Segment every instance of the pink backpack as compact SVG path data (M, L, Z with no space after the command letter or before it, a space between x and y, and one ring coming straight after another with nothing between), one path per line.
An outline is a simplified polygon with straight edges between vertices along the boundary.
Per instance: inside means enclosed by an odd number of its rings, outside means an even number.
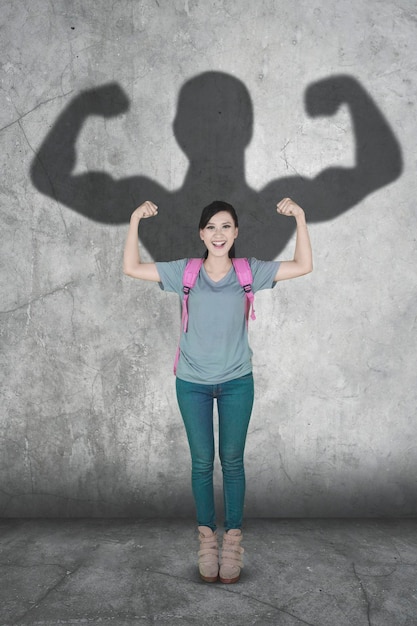
M205 258L193 258L188 260L183 275L183 291L181 332L187 332L188 324L188 308L187 304L190 291L194 286ZM254 295L252 291L252 273L249 262L246 258L233 258L232 262L240 284L244 289L246 296L246 308L245 312L247 324L248 324L250 308L251 310L251 316L252 321L256 319L254 307ZM174 365L174 375L176 372L180 354L180 347L178 344Z

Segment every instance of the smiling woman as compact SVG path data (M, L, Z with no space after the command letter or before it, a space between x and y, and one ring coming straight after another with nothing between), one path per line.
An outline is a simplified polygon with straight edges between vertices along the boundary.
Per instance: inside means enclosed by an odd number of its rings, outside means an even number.
M233 206L223 201L215 201L203 209L199 224L200 236L207 249L204 257L208 259L210 253L216 257L220 256L226 259L235 257L235 251L234 244L238 234L238 218L235 210ZM210 262L206 261L205 268L208 273L214 273L218 267L210 269ZM229 262L225 268L226 272L231 268Z
M200 235L207 248L206 257L208 254L209 248L213 252L217 250L229 250L233 245L238 233L238 229L237 228L226 211L222 211L211 219L209 223L204 228L200 230Z
M180 341L180 356L176 372L176 389L178 403L187 434L192 460L192 487L196 506L200 545L198 565L201 578L207 582L219 581L232 584L238 580L243 566L241 540L245 489L244 450L254 397L251 350L249 346L245 310L246 297L231 260L235 257L234 243L239 234L238 219L234 206L222 201L214 201L203 209L199 224L200 237L207 249L197 277L188 297L189 318L187 332L182 333ZM304 212L298 205L287 197L277 204L277 213L295 218L297 229L294 258L290 261L260 261L254 258L248 259L252 276L252 292L274 287L277 281L300 276L312 271L312 252ZM141 263L138 246L138 227L141 219L156 216L159 208L152 202L148 201L138 207L132 214L124 252L124 272L132 277L159 282L162 289L183 295L183 277L188 259L169 262ZM219 422L219 455L222 467L225 521L221 560L219 564L213 484L214 442L213 418L214 398L217 402Z

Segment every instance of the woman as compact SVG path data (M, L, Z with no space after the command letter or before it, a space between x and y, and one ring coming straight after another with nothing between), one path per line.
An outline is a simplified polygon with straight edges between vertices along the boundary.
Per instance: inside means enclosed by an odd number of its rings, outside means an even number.
M247 431L252 409L254 392L250 349L248 343L245 309L245 294L233 269L234 243L238 235L238 219L234 208L226 202L215 201L203 209L199 226L200 237L206 248L205 258L196 282L189 296L189 317L187 333L182 333L180 344L180 356L176 372L176 388L178 402L188 437L192 461L192 487L196 506L200 545L198 565L201 578L207 582L235 583L243 566L241 541L245 483L243 459ZM295 217L297 227L294 257L292 261L270 262L249 259L252 273L252 291L271 288L279 281L296 277L312 272L312 253L304 212L295 202L285 197L277 205L278 214ZM132 213L124 253L124 273L135 278L159 282L162 289L175 292L182 296L183 274L188 259L159 263L141 263L138 246L138 227L141 219L157 216L158 207L147 200ZM213 432L213 401L216 397L219 420L219 457L222 464L225 519L221 561L219 565L213 486L214 441Z

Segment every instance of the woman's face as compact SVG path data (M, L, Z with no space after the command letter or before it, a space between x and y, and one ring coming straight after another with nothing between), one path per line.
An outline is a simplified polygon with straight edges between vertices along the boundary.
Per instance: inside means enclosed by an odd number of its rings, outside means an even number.
M215 256L222 256L227 255L235 240L238 234L238 230L231 215L226 211L220 211L211 217L205 228L200 229L200 237L206 246L209 253Z

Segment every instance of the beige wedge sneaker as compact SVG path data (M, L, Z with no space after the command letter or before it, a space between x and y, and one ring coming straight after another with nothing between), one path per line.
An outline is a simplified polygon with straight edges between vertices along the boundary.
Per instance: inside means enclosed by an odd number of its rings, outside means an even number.
M227 584L236 583L239 579L241 570L243 567L243 561L242 556L245 549L239 545L243 537L240 529L231 529L224 534L223 539L220 570L219 577L221 582Z
M198 554L198 562L200 577L206 582L215 582L218 580L219 564L218 543L217 538L217 531L212 532L211 528L204 526L199 526L198 529L199 533L200 547Z

